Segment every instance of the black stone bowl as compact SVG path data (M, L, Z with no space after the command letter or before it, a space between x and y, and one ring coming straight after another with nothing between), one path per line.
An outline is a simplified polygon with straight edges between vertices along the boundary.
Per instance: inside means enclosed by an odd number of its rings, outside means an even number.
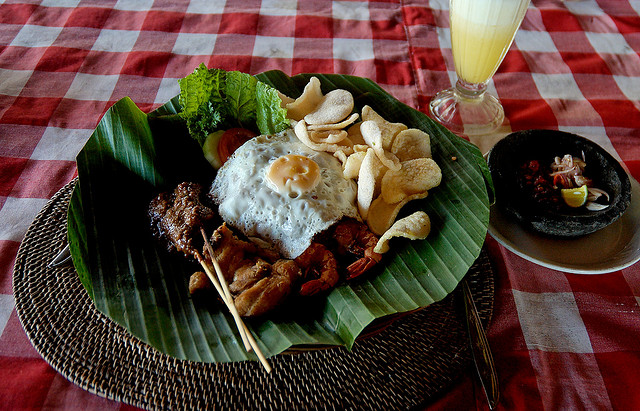
M628 175L618 162L601 147L586 138L565 132L550 130L526 130L513 133L498 142L489 153L488 162L496 192L496 205L508 216L516 220L525 227L538 233L558 237L575 237L589 234L605 227L617 220L630 204L631 189ZM522 165L531 160L539 160L541 165L552 164L554 157L569 154L581 158L584 154L586 164L584 175L593 180L593 186L606 191L610 196L610 204L607 208L597 211L590 211L583 207L558 211L548 209L533 201L522 192L518 183L518 171Z

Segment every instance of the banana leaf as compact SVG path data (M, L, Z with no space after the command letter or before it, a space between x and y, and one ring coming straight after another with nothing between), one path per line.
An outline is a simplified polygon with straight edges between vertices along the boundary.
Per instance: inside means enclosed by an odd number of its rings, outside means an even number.
M77 158L78 181L70 203L68 215L68 237L74 264L80 279L98 310L159 351L180 359L205 362L256 360L254 354L245 352L231 316L215 298L207 300L191 298L188 291L188 277L199 268L182 257L167 253L151 236L146 211L150 200L161 191L170 190L181 181L194 181L209 185L215 173L203 157L200 147L188 134L185 124L178 114L180 106L176 97L156 110L146 115L128 97L116 102L106 113ZM421 113L399 102L370 80L345 75L318 75L325 93L338 87L354 93L357 111L368 104L390 121L401 122L430 133L433 155L443 172L442 183L425 199L411 202L403 209L402 214L424 209L432 220L432 230L428 238L421 241L393 240L393 247L376 270L363 279L340 285L328 294L305 300L292 298L288 305L267 318L247 321L265 355L273 356L293 346L323 345L352 347L363 330L376 319L425 307L442 299L454 290L478 256L486 236L493 188L486 164L476 147L451 133ZM293 97L300 95L311 74L299 75L291 78L277 70L257 75L258 79Z

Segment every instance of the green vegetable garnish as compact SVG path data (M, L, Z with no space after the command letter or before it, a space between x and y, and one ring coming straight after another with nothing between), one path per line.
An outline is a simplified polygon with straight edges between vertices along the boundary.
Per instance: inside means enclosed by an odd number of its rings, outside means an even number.
M257 112L257 124L261 134L273 134L284 130L291 125L287 116L287 110L281 107L281 99L276 89L262 82L258 81L256 87L256 98L259 103L256 108Z
M258 131L262 134L274 134L287 128L290 124L286 116L286 109L281 107L281 99L274 88L259 81L251 75L237 71L226 71L219 69L209 69L202 63L194 72L179 81L180 89L179 103L182 107L180 114L186 121L190 135L202 145L210 133L219 129L240 127Z

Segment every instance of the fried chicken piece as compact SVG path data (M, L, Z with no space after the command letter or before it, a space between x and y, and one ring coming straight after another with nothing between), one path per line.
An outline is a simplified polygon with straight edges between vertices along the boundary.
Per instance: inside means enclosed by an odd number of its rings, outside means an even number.
M229 285L230 293L237 294L251 287L259 281L270 274L272 267L269 263L261 259L257 259L253 265L247 264L237 269L234 273L233 280Z
M190 277L189 282L189 293L192 295L199 292L208 290L212 288L211 282L205 272L201 271L198 271L193 273Z
M223 224L213 234L210 242L216 259L229 285L229 289L234 298L234 303L240 315L246 317L262 315L277 307L289 296L295 283L301 276L301 270L293 260L279 259L272 264L264 259L270 257L272 253L261 248L250 242L240 239L231 231L227 225Z
M287 298L291 292L292 286L298 279L301 275L300 269L294 261L281 259L275 262L272 266L272 271L270 275L262 279L249 288L242 292L235 298L234 303L240 315L246 317L262 315L279 305L281 301Z

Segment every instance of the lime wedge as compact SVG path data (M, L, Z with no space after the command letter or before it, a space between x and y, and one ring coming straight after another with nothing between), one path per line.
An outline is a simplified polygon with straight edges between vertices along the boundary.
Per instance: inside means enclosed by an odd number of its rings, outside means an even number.
M586 202L588 194L588 190L586 185L583 185L578 188L561 189L561 193L562 197L567 205L575 208L583 206Z

